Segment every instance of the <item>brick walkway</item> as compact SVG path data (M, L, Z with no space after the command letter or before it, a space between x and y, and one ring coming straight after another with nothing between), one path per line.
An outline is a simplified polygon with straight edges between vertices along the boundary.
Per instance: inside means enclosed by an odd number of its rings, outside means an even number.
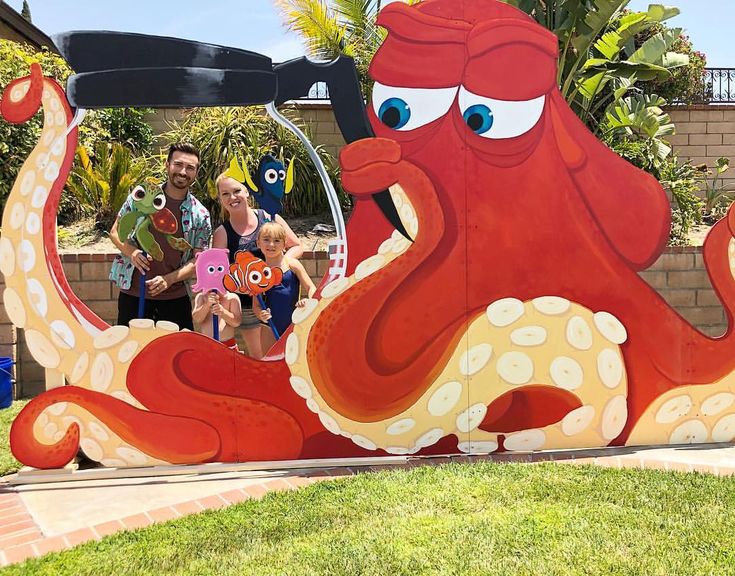
M292 470L277 478L242 479L243 488L231 489L201 497L151 509L57 534L51 530L44 533L41 527L43 522L37 509L35 519L24 500L25 491L0 480L0 567L51 552L63 550L90 540L96 540L122 530L140 528L206 510L221 508L249 499L258 499L269 492L296 489L321 481L343 476L394 468L444 464L450 462L469 463L483 461L531 463L552 461L573 464L591 464L608 467L657 469L729 475L735 474L735 447L728 445L712 445L704 447L634 449L622 448L522 454L505 454L482 456L460 456L410 459L403 465L330 468L326 469ZM64 483L54 485L57 503L63 499ZM119 486L99 487L106 492L106 498L112 489L119 495Z

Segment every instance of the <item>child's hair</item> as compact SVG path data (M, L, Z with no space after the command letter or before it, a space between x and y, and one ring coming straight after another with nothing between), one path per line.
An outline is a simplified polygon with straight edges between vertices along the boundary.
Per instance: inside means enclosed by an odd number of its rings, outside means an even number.
M278 240L282 240L285 244L286 236L286 232L284 227L279 223L270 221L264 223L259 230L258 239L259 241L264 235L268 235Z

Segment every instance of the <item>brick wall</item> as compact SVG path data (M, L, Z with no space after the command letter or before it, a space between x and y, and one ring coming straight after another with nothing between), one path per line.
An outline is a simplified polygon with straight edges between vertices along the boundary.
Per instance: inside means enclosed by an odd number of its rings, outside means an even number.
M721 335L726 330L726 316L710 284L704 265L700 246L668 249L650 269L643 272L639 275L662 295L666 301L691 323L710 336ZM117 312L116 308L117 290L106 278L114 254L63 254L62 261L67 277L73 290L92 310L109 323L114 323ZM16 376L19 382L18 391L20 395L28 396L37 394L45 388L45 371L32 358L23 339L22 330L16 330L10 323L2 307L0 305L0 355L17 358ZM301 260L307 271L317 285L330 266L325 252L307 252Z
M690 159L694 165L705 163L711 168L716 162L719 157L729 157L735 165L735 106L713 105L694 105L692 106L670 107L667 111L676 127L676 134L668 138L680 159ZM735 187L735 169L727 171L723 175L724 180Z
M689 322L710 336L718 336L723 334L727 327L727 320L723 309L711 285L704 263L701 247L671 247L649 269L638 274Z

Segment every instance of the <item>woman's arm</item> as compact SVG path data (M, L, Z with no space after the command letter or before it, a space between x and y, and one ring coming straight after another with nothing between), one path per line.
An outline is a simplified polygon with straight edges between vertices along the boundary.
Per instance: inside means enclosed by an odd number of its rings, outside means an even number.
M227 234L225 229L223 226L219 226L214 232L212 238L212 248L228 248L227 243Z
M275 221L283 226L286 232L286 255L288 258L297 259L303 255L304 250L298 237L283 218L278 213L275 217Z
M289 260L289 265L299 280L301 286L307 290L307 297L312 299L316 291L316 287L302 264L297 260ZM297 304L297 306L303 306L301 299Z

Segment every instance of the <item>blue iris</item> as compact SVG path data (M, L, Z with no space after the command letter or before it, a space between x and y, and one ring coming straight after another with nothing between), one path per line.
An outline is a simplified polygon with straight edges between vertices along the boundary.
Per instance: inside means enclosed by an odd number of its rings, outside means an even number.
M406 125L410 119L411 115L410 107L406 101L397 97L393 97L386 100L380 107L378 115L381 121L387 126L393 129L399 129Z
M493 114L489 107L483 104L475 104L466 110L463 115L464 120L471 130L477 134L483 134L490 130L493 124Z

